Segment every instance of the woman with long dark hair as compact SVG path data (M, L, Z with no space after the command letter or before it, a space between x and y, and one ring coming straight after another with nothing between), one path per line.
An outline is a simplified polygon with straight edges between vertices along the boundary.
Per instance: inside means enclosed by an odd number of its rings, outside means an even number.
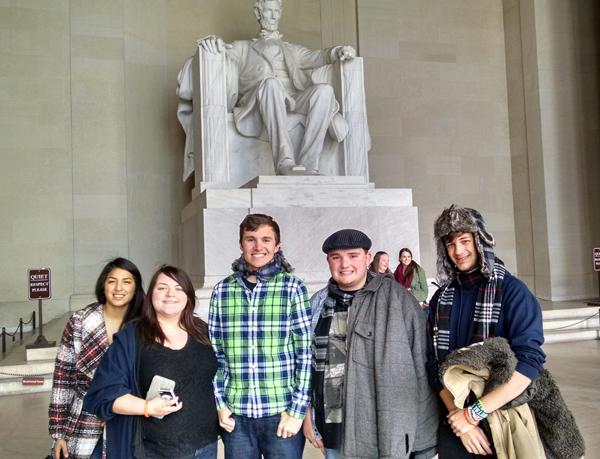
M162 266L151 279L140 320L128 326L115 337L115 342L100 364L84 402L85 408L107 422L107 453L109 457L128 458L174 458L215 459L217 452L218 424L212 382L217 367L216 359L209 340L207 324L193 315L195 304L195 293L191 281L185 272L173 266ZM146 396L156 375L174 382L174 398L168 399L158 396L147 400Z
M53 457L57 459L63 456L72 459L102 458L102 443L103 422L91 414L82 410L83 398L94 375L97 365L113 341L113 335L126 324L140 315L144 296L141 274L136 266L130 261L124 258L115 258L106 264L98 277L95 290L97 301L72 315L66 326L57 352L49 412L49 433L54 440Z
M422 306L426 300L428 295L428 288L426 274L422 267L414 261L411 251L407 248L402 248L399 253L399 264L394 273L394 276L396 280L412 293Z

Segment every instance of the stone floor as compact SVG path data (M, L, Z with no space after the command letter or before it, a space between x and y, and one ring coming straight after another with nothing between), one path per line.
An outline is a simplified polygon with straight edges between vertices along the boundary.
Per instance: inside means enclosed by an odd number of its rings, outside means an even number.
M586 441L587 459L600 459L600 341L585 341L572 343L549 344L544 347L547 357L547 366L552 372L559 383L564 397L575 416ZM47 433L47 410L49 393L1 397L0 448L0 458L40 458L47 454L50 443ZM308 444L304 455L304 459L318 459L323 456Z

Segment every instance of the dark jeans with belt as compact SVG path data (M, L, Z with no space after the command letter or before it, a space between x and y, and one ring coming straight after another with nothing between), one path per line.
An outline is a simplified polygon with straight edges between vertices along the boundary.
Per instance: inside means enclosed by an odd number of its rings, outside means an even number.
M222 437L225 449L225 459L260 459L262 455L266 459L301 459L305 443L305 439L301 429L296 435L288 438L281 438L277 436L277 428L281 419L280 415L271 416L260 418L252 418L234 415L235 427L231 434L223 430Z

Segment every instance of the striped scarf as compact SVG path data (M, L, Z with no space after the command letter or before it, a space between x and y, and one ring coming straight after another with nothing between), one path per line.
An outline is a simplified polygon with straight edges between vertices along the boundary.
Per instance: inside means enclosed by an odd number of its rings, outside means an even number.
M498 322L502 305L502 283L506 273L505 267L500 262L495 262L491 274L479 289L475 306L471 339L471 343L480 342L495 335L495 328ZM433 326L433 341L436 358L440 362L444 361L450 350L450 317L455 291L454 282L444 287L440 294ZM479 269L471 273L459 273L458 278L464 282L476 283L485 277Z
M348 310L354 297L354 292L345 292L339 289L336 283L331 279L328 286L328 295L325 299L320 319L314 332L313 363L314 375L319 381L322 391L323 405L324 409L323 418L326 423L330 422L341 423L342 393L341 389L343 384L345 371L346 349L346 329Z
M314 331L313 340L313 405L315 412L316 427L323 436L326 448L340 449L341 445L342 433L342 419L344 384L346 369L346 339L347 335L346 328L348 321L348 310L351 306L356 292L347 292L340 289L334 280L330 279L327 288L327 296L323 302L323 308ZM366 285L375 277L373 273L367 272Z
M355 292L347 292L340 289L335 281L331 278L328 284L328 293L323 303L321 314L314 331L312 365L315 372L324 372L329 363L328 358L328 351L330 331L332 319L335 313L346 313L352 302ZM368 271L365 286L371 281L375 275Z
M314 331L312 348L313 354L313 405L315 412L316 426L319 431L323 435L326 447L336 449L341 446L341 433L343 405L343 389L347 351L346 346L346 332L348 309L351 305L356 292L348 292L340 290L336 282L331 278L328 285L328 294L324 301L322 311ZM366 284L375 276L368 271Z

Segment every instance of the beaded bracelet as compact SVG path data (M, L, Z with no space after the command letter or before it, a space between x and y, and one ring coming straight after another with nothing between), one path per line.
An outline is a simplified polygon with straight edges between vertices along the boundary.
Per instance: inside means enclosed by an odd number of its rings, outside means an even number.
M478 422L488 417L488 414L484 408L482 403L479 399L475 403L467 408L468 412L470 418L476 422Z
M144 407L144 417L149 418L150 416L148 410L148 400L145 400Z

